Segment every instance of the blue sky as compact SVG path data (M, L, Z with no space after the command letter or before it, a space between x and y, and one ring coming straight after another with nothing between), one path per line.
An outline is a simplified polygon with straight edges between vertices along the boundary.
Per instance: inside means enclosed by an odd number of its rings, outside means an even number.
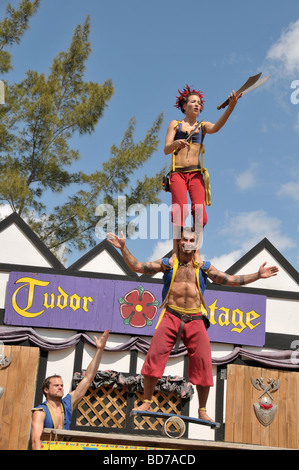
M115 88L115 93L93 135L73 139L73 146L81 152L80 166L86 171L98 169L110 155L110 146L120 143L131 116L137 119L135 141L142 140L158 114L164 112L159 149L141 171L150 176L170 159L163 154L164 141L169 120L182 118L182 114L173 107L178 88L182 89L186 83L204 92L206 103L201 118L215 123L223 111L218 111L217 107L233 89L239 88L249 76L261 72L272 77L264 86L242 98L224 128L217 134L207 136L205 142L205 164L210 174L212 190L212 204L207 210L209 219L205 231L201 253L219 268L225 270L263 238L267 237L298 271L299 265L299 165L298 150L299 128L299 64L299 17L298 0L262 2L255 0L249 2L212 0L208 2L168 0L135 0L107 2L95 0L42 0L40 9L31 21L31 28L23 37L21 44L12 48L14 71L2 78L11 82L21 81L28 69L47 73L54 57L69 46L74 28L90 14L92 53L87 66L86 80L101 82L111 78ZM172 241L162 240L128 240L129 249L141 260L156 258L168 252ZM170 194L161 192L162 203L170 204ZM0 0L0 13L2 18L7 0ZM71 264L84 253L74 253L69 260ZM17 6L18 0L11 0L12 6Z

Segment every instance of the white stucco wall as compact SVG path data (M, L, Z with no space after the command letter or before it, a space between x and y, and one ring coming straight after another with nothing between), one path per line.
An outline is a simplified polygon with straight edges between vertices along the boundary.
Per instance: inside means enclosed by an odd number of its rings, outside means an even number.
M4 263L22 265L46 267L52 267L49 263L39 250L38 251L30 239L25 236L25 235L16 224L13 224L0 233L0 262Z
M32 242L20 229L15 223L0 232L0 263L7 264L15 265L50 267L49 263ZM299 303L295 300L271 297L267 297L266 332L298 335L299 329ZM61 351L49 351L46 376L57 374L61 375L63 379L66 393L70 391L71 387L75 356L75 346ZM278 276L265 280L260 280L252 284L251 287L283 291L299 292L299 286L284 268L279 264L280 272ZM125 274L123 270L108 252L103 251L81 268L81 271L115 274ZM113 352L105 351L100 366L101 370L114 370L125 373L129 373L130 361L130 352ZM269 265L278 264L271 254L265 248L246 264L237 274L245 274L256 272L260 265L266 261ZM51 340L64 340L77 333L77 331L35 328L36 333ZM164 375L184 376L184 358L170 358L167 364ZM194 425L190 425L189 432L189 438L205 439L214 440L215 431L209 428ZM233 344L211 343L212 357L223 357L229 354L233 349ZM1 270L0 275L0 308L5 309L6 288L9 275L7 271ZM215 386L211 389L207 406L210 417L215 418L216 377L217 368L213 366L214 382ZM128 335L118 335L111 333L106 346L114 348L130 340ZM84 348L82 369L86 369L93 356L95 349L85 343ZM197 416L198 404L196 391L190 402L190 416ZM137 374L140 373L145 358L144 354L138 354L137 365ZM88 334L92 337L94 333L90 331ZM151 338L144 337L150 342ZM252 348L261 350L263 348Z

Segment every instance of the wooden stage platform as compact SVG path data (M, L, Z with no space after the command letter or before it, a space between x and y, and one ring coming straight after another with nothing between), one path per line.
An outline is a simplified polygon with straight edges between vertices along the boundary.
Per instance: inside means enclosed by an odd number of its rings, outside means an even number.
M44 443L44 450L51 450L48 444L60 443L64 442L73 443L102 444L102 448L105 444L108 450L113 450L122 449L126 447L136 447L136 450L145 450L149 449L154 450L169 450L173 451L178 450L190 451L197 450L252 450L292 450L283 448L262 446L249 444L188 439L181 438L175 439L159 436L122 435L118 433L99 433L75 431L69 431L48 429L44 429L42 436L42 440ZM61 450L68 450L66 448ZM71 444L69 450L71 450Z

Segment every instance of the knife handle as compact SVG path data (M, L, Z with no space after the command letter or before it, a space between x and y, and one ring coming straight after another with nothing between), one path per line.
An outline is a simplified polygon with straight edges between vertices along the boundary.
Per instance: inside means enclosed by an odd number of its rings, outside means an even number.
M216 108L219 109L217 110L223 109L228 106L229 102L229 99L228 99Z
M229 102L229 99L228 99L216 108L219 109L217 110L223 109L228 106ZM235 94L240 94L241 96L240 95L239 99L243 96L243 92L238 92Z

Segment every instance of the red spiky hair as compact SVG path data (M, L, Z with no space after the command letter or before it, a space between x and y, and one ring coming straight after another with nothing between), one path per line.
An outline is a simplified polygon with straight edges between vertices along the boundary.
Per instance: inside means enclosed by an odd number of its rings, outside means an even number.
M177 98L176 103L174 106L179 109L183 112L183 104L187 103L186 102L187 97L191 94L196 94L200 97L201 101L201 107L200 111L201 113L204 107L204 103L205 101L203 99L204 95L203 92L195 90L196 89L191 90L189 86L189 85L186 84L186 86L181 93L180 89L179 91L178 89L179 95Z

